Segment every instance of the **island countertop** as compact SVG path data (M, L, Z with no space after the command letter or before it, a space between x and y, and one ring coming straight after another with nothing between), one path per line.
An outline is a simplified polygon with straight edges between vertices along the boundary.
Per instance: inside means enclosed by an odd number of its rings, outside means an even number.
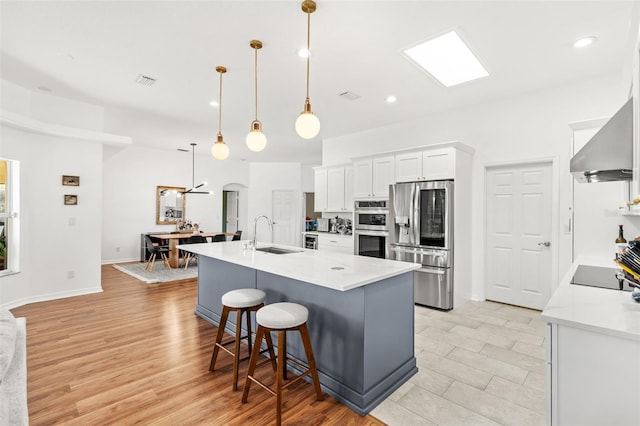
M258 242L258 248L270 246L296 250L294 253L280 254L267 253L246 248L248 241L237 241L181 245L177 248L194 253L200 256L205 256L254 269L341 291L346 291L421 268L420 264L338 253L327 252L288 246Z
M640 303L633 302L631 292L569 284L578 265L582 264L598 266L615 267L613 262L598 264L588 261L578 261L570 269L549 301L541 315L543 319L550 323L555 323L616 336L633 340L640 340Z

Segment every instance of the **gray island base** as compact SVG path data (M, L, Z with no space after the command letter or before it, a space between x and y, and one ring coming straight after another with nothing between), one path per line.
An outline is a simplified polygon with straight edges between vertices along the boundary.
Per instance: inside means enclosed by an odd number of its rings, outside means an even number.
M361 415L368 413L418 371L414 351L413 270L345 291L336 290L213 258L199 255L198 298L195 313L213 324L219 325L222 310L221 297L225 292L240 288L256 288L266 291L266 304L286 301L300 303L309 309L308 325L315 358L323 391L340 401ZM306 359L301 341L297 333L291 333L287 338L288 355L306 366ZM226 329L227 333L235 333L235 319L230 316Z

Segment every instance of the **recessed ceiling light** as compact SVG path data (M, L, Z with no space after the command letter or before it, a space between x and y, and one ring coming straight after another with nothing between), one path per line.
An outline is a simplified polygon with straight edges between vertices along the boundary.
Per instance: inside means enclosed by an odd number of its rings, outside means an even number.
M386 100L387 103L395 103L397 100L396 96L391 95L387 97Z
M445 86L449 87L487 76L488 72L478 59L455 31L445 34L403 51L407 56Z
M597 38L593 36L588 36L590 37L585 37L578 40L574 43L574 47L579 48L585 47L590 45L594 43L597 39Z
M310 52L306 48L302 48L297 51L297 55L301 58L305 59L310 56Z
M218 107L219 105L219 103L217 101L213 100L209 103L212 107Z

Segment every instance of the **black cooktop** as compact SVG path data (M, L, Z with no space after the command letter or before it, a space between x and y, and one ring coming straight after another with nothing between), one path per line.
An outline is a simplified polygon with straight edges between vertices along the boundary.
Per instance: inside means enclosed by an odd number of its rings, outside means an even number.
M624 282L621 285L621 280L617 279L616 273L620 270L615 268L580 265L579 265L570 283L572 284L604 288L627 291L632 291L632 287L628 283Z

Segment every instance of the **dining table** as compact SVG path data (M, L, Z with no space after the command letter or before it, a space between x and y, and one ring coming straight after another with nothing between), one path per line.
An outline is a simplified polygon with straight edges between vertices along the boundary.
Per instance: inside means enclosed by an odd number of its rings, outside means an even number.
M235 235L231 232L205 232L195 233L191 232L185 233L178 233L156 234L150 235L151 239L169 240L169 263L172 268L179 268L179 251L177 247L181 239L187 239L192 236L197 235L205 237L212 237L216 235L223 234L227 237Z

